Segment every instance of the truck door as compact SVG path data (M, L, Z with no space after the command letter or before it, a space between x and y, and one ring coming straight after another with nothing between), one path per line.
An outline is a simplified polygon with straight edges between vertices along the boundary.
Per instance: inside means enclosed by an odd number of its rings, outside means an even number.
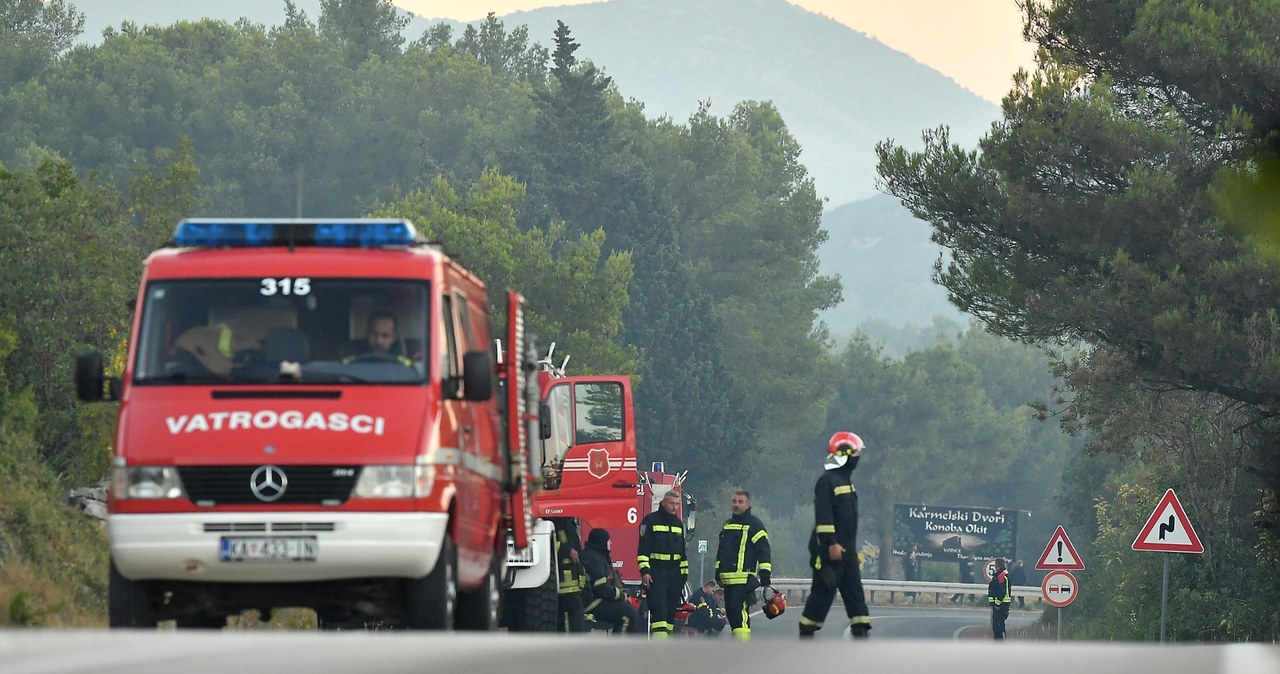
M583 376L551 379L545 397L550 437L544 438L544 455L550 464L554 487L538 494L536 501L539 515L578 517L583 523L584 534L591 528L604 527L612 530L613 560L624 563L621 570L631 569L632 573L623 573L624 579L635 574L636 528L642 513L636 496L640 487L636 465L636 445L630 378L623 376Z

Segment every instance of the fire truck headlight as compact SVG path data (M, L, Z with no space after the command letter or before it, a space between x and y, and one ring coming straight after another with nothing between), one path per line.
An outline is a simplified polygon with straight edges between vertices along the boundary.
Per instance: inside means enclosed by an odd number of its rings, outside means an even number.
M171 466L118 466L113 469L113 496L118 499L173 499L185 497L185 492L176 468Z
M433 485L434 475L433 467L428 465L383 465L381 466L365 466L362 470L353 492L354 496L364 498L399 498L424 497L430 494Z

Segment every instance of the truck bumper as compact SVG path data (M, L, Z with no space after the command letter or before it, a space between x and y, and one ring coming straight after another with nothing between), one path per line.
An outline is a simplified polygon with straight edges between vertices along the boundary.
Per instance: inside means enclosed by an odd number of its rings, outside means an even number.
M131 580L163 580L248 583L261 582L301 582L383 577L422 578L434 569L448 525L447 513L294 513L265 515L261 513L185 513L177 514L111 514L107 520L112 558L122 576ZM233 561L223 560L223 538L260 541L282 538L304 539L314 558L305 560Z
M529 547L517 551L508 547L507 566L509 574L508 589L526 589L538 587L545 583L550 575L555 575L556 563L554 548L554 526L548 519L535 520L535 527L530 536Z

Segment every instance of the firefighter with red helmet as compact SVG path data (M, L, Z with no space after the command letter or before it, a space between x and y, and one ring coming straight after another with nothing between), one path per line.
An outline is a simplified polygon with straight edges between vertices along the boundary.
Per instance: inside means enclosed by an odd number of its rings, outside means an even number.
M751 632L748 605L757 587L770 585L771 565L771 551L767 533L761 520L751 513L749 491L739 490L734 492L731 502L731 517L724 524L720 532L715 566L717 580L724 589L725 610L734 640L749 641Z
M815 527L810 537L809 548L813 577L810 593L799 622L800 637L811 638L823 625L837 592L841 595L849 617L852 636L864 639L872 627L862 584L856 548L858 515L857 494L850 477L865 446L858 434L837 431L829 440L823 474L817 481L815 488Z
M672 490L665 493L658 509L646 516L641 522L637 558L642 584L648 588L647 599L652 636L657 639L668 638L675 628L675 616L688 574L689 564L686 554L683 522L678 514L682 499L680 492Z

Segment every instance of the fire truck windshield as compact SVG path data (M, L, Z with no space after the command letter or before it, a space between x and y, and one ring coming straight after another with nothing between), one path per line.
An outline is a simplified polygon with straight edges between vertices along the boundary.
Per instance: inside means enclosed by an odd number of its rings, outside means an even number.
M145 291L134 376L136 384L398 384L423 384L427 377L429 285L424 281L366 280L308 277L284 278L262 278L155 281Z

